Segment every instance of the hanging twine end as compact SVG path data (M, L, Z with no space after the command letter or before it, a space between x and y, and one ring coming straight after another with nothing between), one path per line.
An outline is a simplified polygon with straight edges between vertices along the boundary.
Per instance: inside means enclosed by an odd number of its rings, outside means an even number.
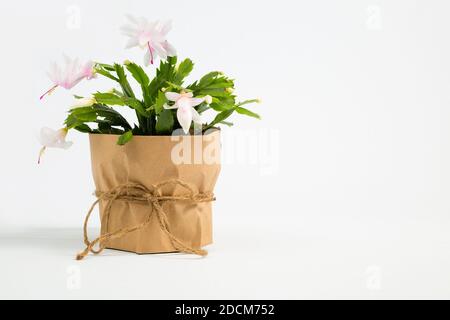
M86 248L84 251L78 254L77 253L76 259L77 261L81 261L82 260L86 257L89 252L89 248Z
M79 254L77 254L76 259L78 261L80 261L84 259L85 257L85 255L81 253Z

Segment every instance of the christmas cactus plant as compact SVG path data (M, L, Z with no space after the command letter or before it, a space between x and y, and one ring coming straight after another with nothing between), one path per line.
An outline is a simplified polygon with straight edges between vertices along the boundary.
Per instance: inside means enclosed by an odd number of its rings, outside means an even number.
M98 62L81 63L66 57L64 69L54 64L48 75L54 85L40 98L42 99L58 88L71 89L81 81L94 79L100 76L105 77L116 83L117 88L106 92L96 92L89 96L75 96L75 100L67 115L63 128L56 130L45 128L41 129L40 140L42 147L39 160L46 148L68 148L72 143L65 140L70 129L85 133L112 134L118 135L117 144L124 145L136 135L169 135L178 129L185 134L201 134L211 128L222 125L233 125L227 119L234 113L259 118L259 115L243 106L260 101L253 99L239 102L234 93L235 82L220 71L210 72L197 81L187 84L185 80L193 69L194 65L190 59L179 60L173 47L166 39L171 27L170 23L150 22L143 18L136 18L129 16L129 24L122 27L122 31L128 38L127 48L138 47L145 50L144 67L130 61L122 63L107 64ZM132 108L136 115L136 123L132 123L121 114L120 108ZM213 120L207 123L201 118L205 112L214 112ZM141 92L133 92L130 81L136 81ZM153 68L157 58L161 59L158 68Z

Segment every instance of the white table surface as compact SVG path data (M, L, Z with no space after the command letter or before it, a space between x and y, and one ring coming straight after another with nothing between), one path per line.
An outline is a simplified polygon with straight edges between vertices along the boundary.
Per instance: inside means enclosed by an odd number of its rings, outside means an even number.
M215 244L209 247L210 255L204 259L178 254L154 255L138 255L109 250L98 256L91 256L80 262L74 260L75 253L82 248L81 228L8 230L0 232L0 298L114 299L266 299L355 298L359 299L404 298L450 298L450 258L449 221L389 221L361 221L349 223L346 219L322 221L317 220L279 221L262 216L257 225L252 219L243 220L237 225L222 218L219 225L216 220Z

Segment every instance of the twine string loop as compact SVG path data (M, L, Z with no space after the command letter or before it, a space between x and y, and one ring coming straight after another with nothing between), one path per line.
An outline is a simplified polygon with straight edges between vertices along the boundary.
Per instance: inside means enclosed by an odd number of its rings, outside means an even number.
M162 231L167 235L176 251L203 256L207 255L207 250L192 248L186 245L171 232L167 215L163 209L162 202L169 201L189 201L193 203L209 202L215 200L213 193L200 193L194 190L189 184L177 179L172 179L147 187L137 183L128 183L120 185L107 192L96 191L95 195L97 198L91 206L86 216L83 228L85 249L77 255L76 260L83 260L89 253L98 254L102 252L106 247L105 243L109 240L122 237L128 234L142 229L151 223L154 215L155 216ZM108 222L111 212L112 206L115 201L125 201L131 203L143 203L148 205L149 211L145 220L141 223L134 226L120 229L112 232L108 232L91 241L89 240L87 228L90 217L93 211L100 201L106 201L104 216ZM168 186L180 186L185 192L178 195L164 195L162 189ZM98 249L94 248L98 245Z

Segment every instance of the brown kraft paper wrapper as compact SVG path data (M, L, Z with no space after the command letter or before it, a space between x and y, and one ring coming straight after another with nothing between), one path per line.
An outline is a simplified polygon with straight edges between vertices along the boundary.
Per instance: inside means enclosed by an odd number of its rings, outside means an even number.
M90 141L92 168L96 191L107 192L120 185L131 183L138 183L148 188L152 185L172 179L178 179L192 186L202 193L213 192L220 170L220 130L215 130L204 135L188 136L136 136L124 146L117 145L118 135L90 134ZM193 203L186 201L170 201L163 203L163 209L167 216L171 233L187 246L194 248L200 248L212 243L212 202ZM143 228L127 234L119 238L110 239L102 245L110 249L115 249L138 253L155 253L174 252L175 250L169 238L161 229L157 219L152 219L151 223ZM108 200L100 200L101 235L134 226L144 222L152 208L145 204L116 200L112 205L109 218L105 216L105 208ZM186 192L179 186L164 187L163 195L179 195Z

